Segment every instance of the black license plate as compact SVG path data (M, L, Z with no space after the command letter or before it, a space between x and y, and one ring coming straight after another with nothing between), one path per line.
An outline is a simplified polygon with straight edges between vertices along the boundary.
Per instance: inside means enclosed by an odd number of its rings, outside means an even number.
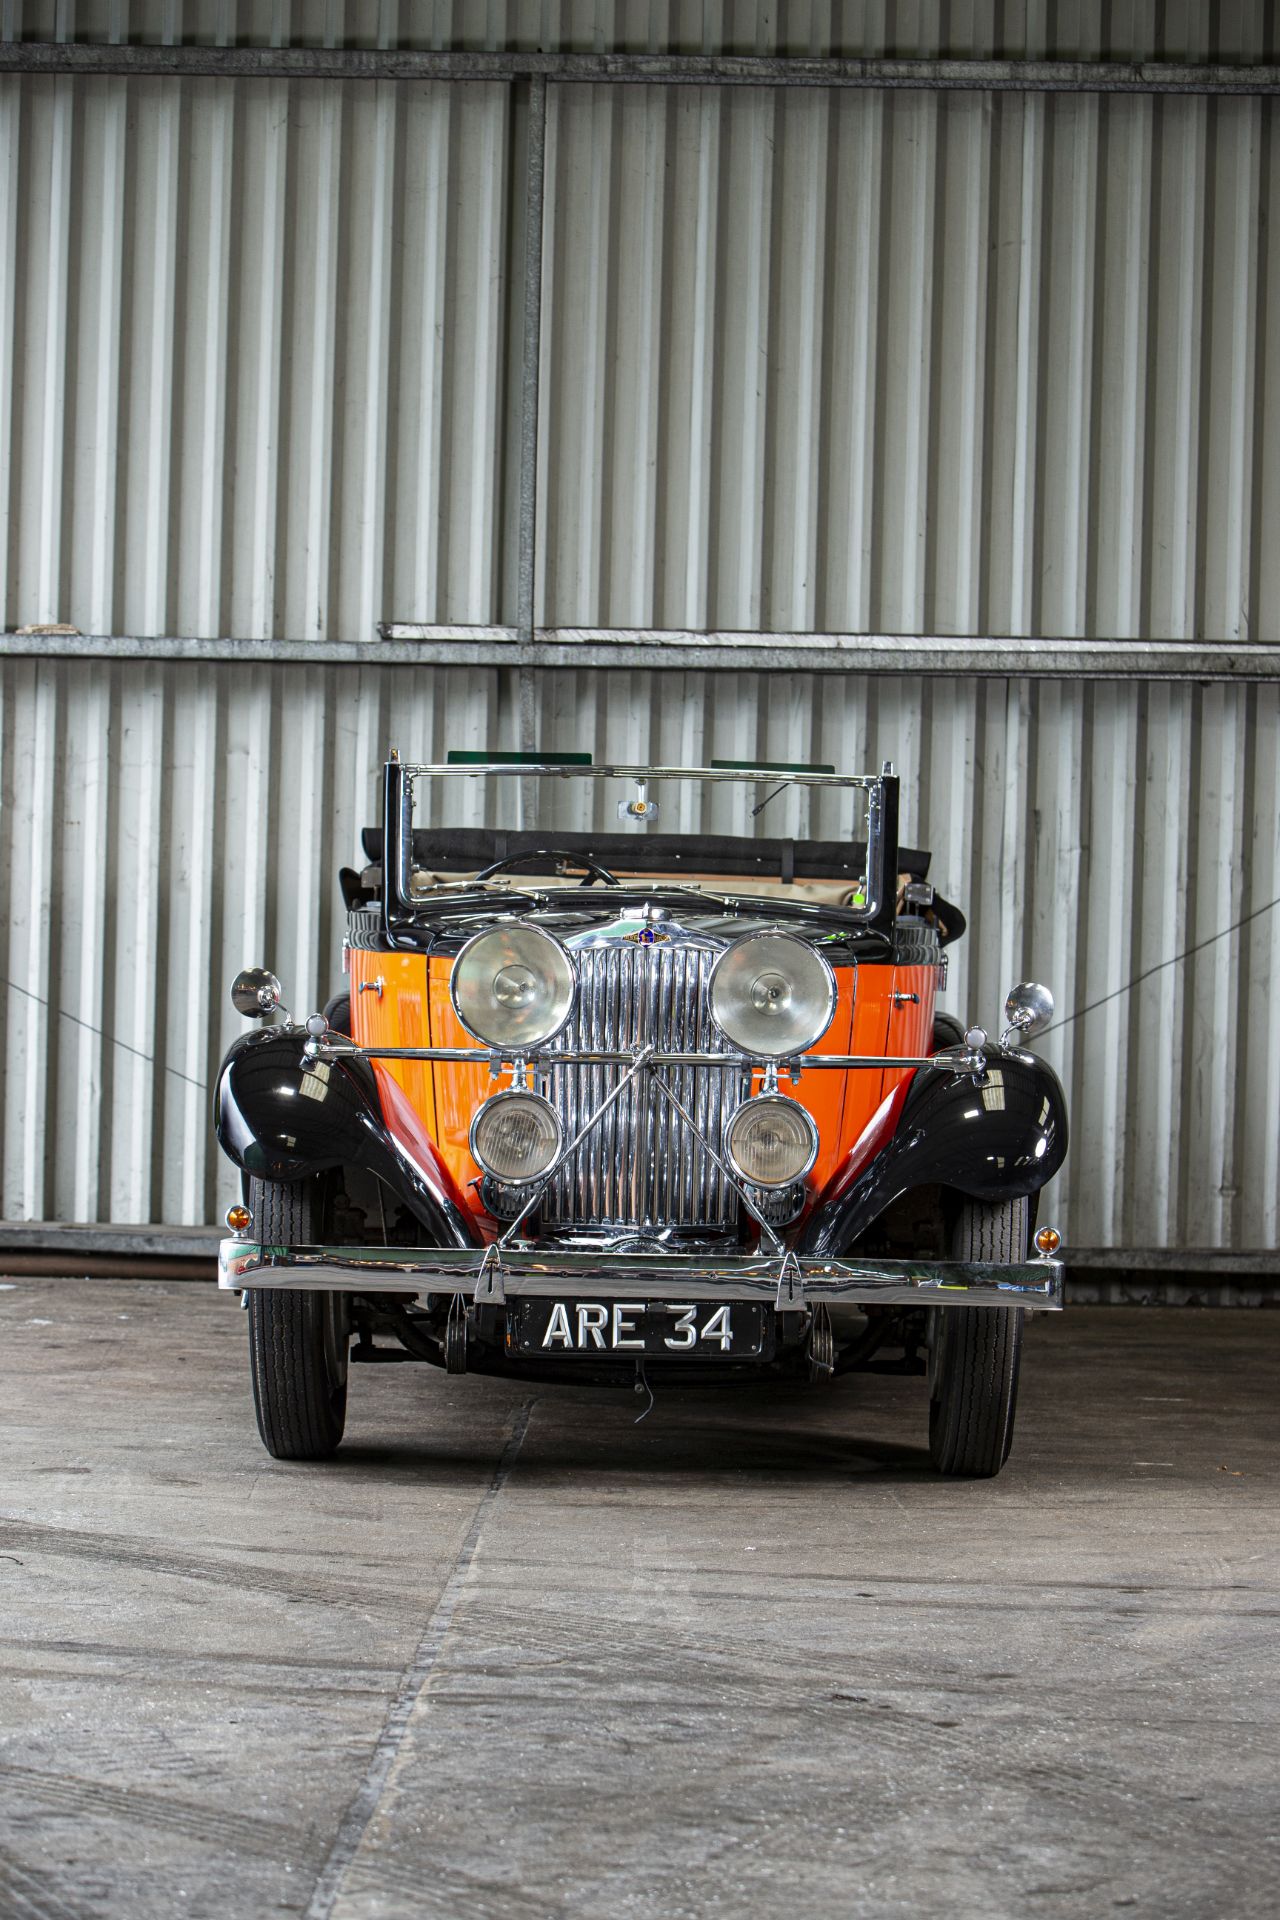
M529 1299L519 1302L514 1315L514 1344L519 1352L547 1357L644 1355L702 1360L759 1358L765 1353L768 1307L744 1302L648 1303L641 1301L595 1301L572 1298L563 1300Z

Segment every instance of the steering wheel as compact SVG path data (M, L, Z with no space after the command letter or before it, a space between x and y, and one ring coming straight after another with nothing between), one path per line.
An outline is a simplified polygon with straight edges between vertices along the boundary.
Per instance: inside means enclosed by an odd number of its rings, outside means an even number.
M598 879L608 886L618 887L621 883L609 870L589 857L562 848L540 847L525 850L495 861L475 875L475 882L482 882L507 869L527 863L533 859L550 859L570 861L586 868L586 876L580 884L587 887Z

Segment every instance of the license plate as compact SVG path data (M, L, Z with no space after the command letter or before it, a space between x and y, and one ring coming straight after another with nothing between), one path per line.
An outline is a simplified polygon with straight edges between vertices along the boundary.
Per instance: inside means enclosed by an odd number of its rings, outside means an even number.
M642 1355L705 1360L761 1357L765 1348L767 1308L754 1303L646 1303L642 1301L530 1300L521 1301L515 1314L514 1343L519 1351L549 1357L576 1355Z

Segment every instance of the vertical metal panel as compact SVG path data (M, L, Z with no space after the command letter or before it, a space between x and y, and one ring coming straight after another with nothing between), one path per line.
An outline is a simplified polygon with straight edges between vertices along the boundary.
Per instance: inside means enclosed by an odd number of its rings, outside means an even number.
M1276 103L1269 100L1160 101L1139 97L890 94L557 86L551 92L542 469L545 491L539 620L549 625L1178 638L1259 638L1280 630L1280 580L1262 506L1276 497L1280 439L1259 421L1258 397L1273 412L1277 330L1266 325L1276 252L1263 211L1275 168Z
M0 96L0 350L7 424L0 501L6 518L3 624L67 621L85 632L367 638L388 615L482 623L496 620L506 528L500 439L506 364L509 89L497 86L135 80L5 79Z
M46 1218L46 1168L55 1131L48 1109L50 1068L59 1016L49 1017L54 990L50 967L53 851L50 818L55 771L57 684L32 665L7 678L4 712L3 790L6 848L8 977L20 990L10 993L7 1019L3 1156L5 1191L3 1213L21 1218Z
M22 88L16 76L0 77L0 448L14 448L14 394L20 270L18 248L21 166ZM8 497L0 500L0 597L7 603L12 546Z
M1280 1220L1280 1102L1274 1097L1280 1074L1280 1013L1275 988L1276 929L1264 911L1242 929L1239 968L1242 996L1239 1018L1241 1032L1249 1034L1241 1083L1237 1087L1236 1126L1250 1149L1238 1171L1239 1198L1237 1233L1245 1244L1275 1247L1275 1223ZM1280 757L1275 746L1280 737L1280 689L1271 686L1258 689L1246 764L1247 804L1244 862L1251 902L1263 905L1260 876L1280 874Z

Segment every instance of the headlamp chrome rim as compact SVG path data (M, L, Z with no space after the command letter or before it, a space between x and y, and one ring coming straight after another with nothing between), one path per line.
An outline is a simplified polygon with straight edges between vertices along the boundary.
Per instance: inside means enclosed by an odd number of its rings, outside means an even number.
M715 961L708 982L708 1003L712 1020L720 1032L741 1051L762 1059L779 1060L802 1054L817 1044L829 1029L838 1003L838 988L834 971L829 961L813 945L786 929L774 927L756 929L739 936L728 945ZM803 965L813 967L821 973L824 999L821 1003L820 1022L808 1036L794 1036L781 1046L769 1047L762 1045L758 1033L749 1040L739 1038L740 1028L736 1033L717 1009L717 980L730 969L733 959L754 944L765 940L785 942L803 956Z
M484 928L465 942L454 959L449 978L449 998L455 1014L466 1031L484 1045L516 1057L555 1038L570 1021L577 996L578 972L572 957L560 941L540 927L520 920ZM542 957L553 973L558 971L560 991L554 1003L559 1010L553 1023L549 1021L521 1032L500 1032L498 1020L491 1022L491 1032L483 1031L473 1007L465 1012L460 991L466 984L468 959L474 968L476 951L485 945L517 934L542 950ZM495 957L493 979L504 969Z
M773 1192L803 1181L815 1166L820 1144L819 1131L811 1113L796 1100L780 1093L767 1093L748 1098L735 1109L726 1125L723 1138L724 1151L735 1173L746 1183ZM773 1109L786 1108L788 1119L799 1117L809 1139L809 1150L803 1164L788 1168L782 1176L772 1180L763 1178L758 1171L743 1168L734 1150L734 1136L737 1129L759 1115L762 1109L767 1107Z
M473 1117L467 1138L471 1157L484 1174L506 1186L526 1186L543 1177L561 1156L564 1144L564 1127L562 1117L545 1097L526 1088L512 1087L500 1091L484 1099ZM554 1135L554 1148L547 1160L534 1171L517 1174L499 1170L484 1159L478 1149L477 1134L484 1120L493 1115L494 1110L513 1101L536 1108L550 1118Z

